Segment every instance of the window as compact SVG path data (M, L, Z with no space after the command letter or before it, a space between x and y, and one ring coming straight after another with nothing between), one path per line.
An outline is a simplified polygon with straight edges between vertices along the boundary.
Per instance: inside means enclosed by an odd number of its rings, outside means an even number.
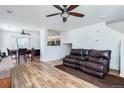
M12 49L25 48L29 48L30 46L30 38L26 37L12 37Z

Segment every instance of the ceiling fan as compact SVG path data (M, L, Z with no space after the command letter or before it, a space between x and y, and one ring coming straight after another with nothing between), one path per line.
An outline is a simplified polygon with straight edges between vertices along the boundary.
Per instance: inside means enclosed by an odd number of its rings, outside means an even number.
M30 33L26 33L25 30L22 30L21 34L24 35L32 35Z
M74 12L72 12L70 11L78 7L80 5L69 5L71 6L65 5L61 5L64 7L62 8L61 6L57 5L53 5L53 6L62 12L58 13L54 13L46 16L47 17L56 16L57 15L61 15L62 19L63 17L63 22L66 22L68 17L71 15L71 16L80 17L84 17L85 15L80 13Z

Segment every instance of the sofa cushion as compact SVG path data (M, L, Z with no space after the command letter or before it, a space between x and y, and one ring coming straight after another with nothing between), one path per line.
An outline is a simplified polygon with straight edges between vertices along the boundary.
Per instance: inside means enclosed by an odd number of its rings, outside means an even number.
M110 50L103 50L105 51L99 50L91 49L88 51L88 55L94 57L102 58L106 58L106 59L110 60L111 56L110 58L111 52Z
M79 60L74 59L70 58L64 58L63 61L64 62L76 64L80 64L81 61Z
M87 57L85 56L80 56L74 55L70 55L67 57L74 59L85 61L87 60Z
M84 55L84 56L88 55L88 49L71 49L71 53L69 54L74 55Z
M82 54L83 56L87 56L88 54L88 49L82 49Z
M101 64L105 64L104 65L108 63L109 61L107 59L103 58L97 58L89 56L88 55L87 61L93 62Z
M87 62L88 61L82 61L81 60L80 65L85 67L85 66Z
M82 49L71 49L71 53L69 54L74 55L79 55L77 56L82 55Z
M74 68L77 66L75 64L71 64L66 62L63 62L63 65Z
M85 67L96 71L101 71L102 73L104 69L104 65L91 62L85 62Z

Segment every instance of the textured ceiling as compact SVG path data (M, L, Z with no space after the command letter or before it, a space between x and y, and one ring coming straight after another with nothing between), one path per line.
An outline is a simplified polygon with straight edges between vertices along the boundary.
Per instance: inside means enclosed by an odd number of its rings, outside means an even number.
M105 21L105 22L110 23L117 21L122 20L124 19L124 11L123 13L124 6L112 5L108 6L102 5L82 5L72 11L74 11L86 14L85 15L83 18L73 17L74 16L69 16L68 21L65 23L62 22L62 19L60 15L59 15L52 17L48 17L50 18L44 17L48 14L59 12L61 12L52 6L50 5L32 5L23 6L25 5L17 6L10 5L8 6L0 6L0 28L7 26L9 26L8 28L20 30L21 29L25 29L29 30L38 31L43 28L47 29L51 29L61 31L65 31L73 29L82 27L88 25L94 24ZM7 11L7 10L10 10L8 14ZM12 10L12 14L11 12Z

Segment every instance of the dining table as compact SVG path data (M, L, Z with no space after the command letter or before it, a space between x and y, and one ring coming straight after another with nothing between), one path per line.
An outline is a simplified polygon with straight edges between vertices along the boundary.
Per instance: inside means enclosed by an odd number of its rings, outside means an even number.
M34 51L33 50L35 49L27 49L27 52L28 58L30 54L31 56L31 62L33 59L34 55ZM10 53L11 54L15 54L17 60L18 56L19 49L9 49Z

